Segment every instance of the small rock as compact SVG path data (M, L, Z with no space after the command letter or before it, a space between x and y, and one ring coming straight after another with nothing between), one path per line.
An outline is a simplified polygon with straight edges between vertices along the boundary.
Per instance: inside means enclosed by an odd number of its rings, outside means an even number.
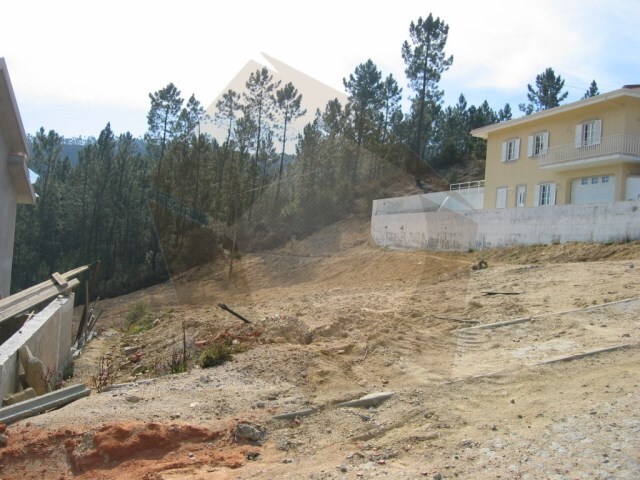
M433 477L433 480L442 480L442 475L440 473L436 473Z
M145 365L139 364L131 371L132 375L136 375L140 373L143 373L146 369Z
M284 458L282 463L286 464L290 464L293 463L293 460L288 458Z
M142 348L139 346L132 346L128 347L124 347L124 352L125 356L128 356L136 354Z
M497 431L498 429L496 425L492 425L491 428L492 431Z
M134 395L130 395L126 397L125 400L130 403L137 403L141 401L143 399L139 397Z
M234 436L236 441L245 441L254 442L259 445L265 438L267 434L266 429L259 425L254 425L246 423L238 423L236 427Z
M347 464L341 464L339 468L341 472L345 473L349 470L348 469L346 465Z
M259 401L256 403L256 407L259 408L265 408L265 404L266 405L264 401Z
M181 415L179 414L171 414L170 416L170 420L171 418L172 420L180 418Z
M627 338L631 336L630 333L626 333L621 336Z
M0 434L0 448L3 448L7 446L8 444L8 437L4 434Z
M260 456L260 452L254 451L248 451L246 454L247 461L248 460L253 461L257 460Z
M198 406L200 404L197 402L193 402L190 404L190 408L194 408Z
M511 399L510 402L511 404L515 404L515 399Z

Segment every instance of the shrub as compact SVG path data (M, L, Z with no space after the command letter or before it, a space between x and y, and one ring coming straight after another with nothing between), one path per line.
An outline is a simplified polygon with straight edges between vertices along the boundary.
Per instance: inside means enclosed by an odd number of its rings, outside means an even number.
M152 315L147 304L140 301L131 306L125 317L126 325L126 330L135 333L140 333L149 329L153 326L152 321Z
M233 348L225 343L214 343L201 353L198 362L201 368L209 368L221 365L232 359Z

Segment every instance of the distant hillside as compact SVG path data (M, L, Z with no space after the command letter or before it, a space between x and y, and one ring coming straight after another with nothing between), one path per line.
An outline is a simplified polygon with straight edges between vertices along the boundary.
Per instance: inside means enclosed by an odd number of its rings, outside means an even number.
M95 142L96 138L92 136L86 137L79 136L77 137L73 137L63 138L61 159L68 157L72 165L77 166L79 151L87 145ZM135 139L137 146L137 153L143 154L145 151L143 139L139 138ZM28 135L28 140L30 152L30 156L33 156L33 152L32 135Z

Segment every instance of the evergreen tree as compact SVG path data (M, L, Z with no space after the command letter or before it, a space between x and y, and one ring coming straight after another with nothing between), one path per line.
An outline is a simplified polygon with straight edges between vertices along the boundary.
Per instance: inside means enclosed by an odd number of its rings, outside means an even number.
M259 163L262 152L262 141L269 122L273 121L275 103L274 92L280 86L280 81L274 82L273 75L269 73L268 68L264 67L251 74L246 84L246 89L242 96L244 101L243 108L244 115L252 119L256 126L255 135L255 147L254 162L252 166L252 177L250 201L251 206L254 200L259 170Z
M582 99L584 99L596 96L600 94L595 78L591 83L589 88L585 93Z
M278 203L280 192L280 185L283 173L285 150L288 132L287 130L292 122L306 114L306 110L301 108L301 104L302 96L290 81L282 88L276 91L276 98L279 115L282 122L282 133L281 137L282 147L279 166L276 199L275 203Z
M362 147L366 137L374 131L379 123L380 113L384 100L384 86L381 73L371 59L355 67L354 73L350 74L349 79L342 79L347 92L350 108L353 115L353 127L355 135L356 153L351 171L351 178L352 186L356 184L358 177L358 172L362 154Z
M422 161L426 160L426 146L431 129L431 124L438 112L443 93L437 88L442 73L450 67L453 61L453 56L447 57L444 51L448 36L448 25L438 17L434 19L431 13L424 21L421 16L416 23L411 22L409 30L411 43L405 41L402 46L402 56L406 66L405 72L409 81L409 85L414 91L416 95L412 100L412 112L414 128L412 146L415 152Z
M530 84L526 85L528 90L527 97L530 103L528 105L520 104L519 107L526 115L539 111L559 106L561 102L567 98L568 92L562 92L565 82L560 75L556 76L553 68L547 68L545 71L536 76L536 86L535 90Z

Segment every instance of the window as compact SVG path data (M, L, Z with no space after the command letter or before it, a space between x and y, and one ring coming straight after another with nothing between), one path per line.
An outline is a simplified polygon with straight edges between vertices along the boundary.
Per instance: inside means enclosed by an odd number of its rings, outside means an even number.
M525 207L526 205L526 186L524 185L520 185L517 187L516 198L516 207Z
M589 179L587 178L582 178L581 180L581 184L584 185L588 185L589 183Z
M602 123L600 119L583 123L576 126L575 139L575 148L587 147L600 144L601 130Z
M601 182L604 183L608 183L609 181L609 176L602 176L601 178Z
M520 140L519 138L503 141L502 148L502 162L517 160L519 158Z
M555 205L556 187L555 183L546 183L544 184L536 185L534 202L534 206Z
M498 187L496 191L496 208L506 208L507 198L507 194L508 188L506 187Z
M592 177L591 180L591 184L597 184L599 182L599 178L597 177Z
M548 142L549 132L541 132L528 137L528 157L537 156L546 154L548 146Z

